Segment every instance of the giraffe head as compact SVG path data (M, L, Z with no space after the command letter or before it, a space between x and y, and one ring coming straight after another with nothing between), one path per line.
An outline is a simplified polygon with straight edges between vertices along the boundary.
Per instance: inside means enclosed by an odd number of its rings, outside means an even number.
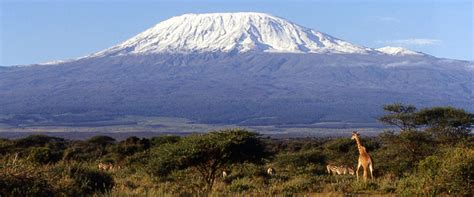
M360 136L360 134L358 132L354 131L353 130L351 139L354 140Z

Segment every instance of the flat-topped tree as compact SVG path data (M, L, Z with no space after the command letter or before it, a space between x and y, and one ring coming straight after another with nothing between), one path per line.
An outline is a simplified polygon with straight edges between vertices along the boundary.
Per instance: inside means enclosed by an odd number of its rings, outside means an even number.
M406 105L399 103L393 103L395 104L384 105L384 110L389 113L385 115L380 117L378 120L385 124L386 124L399 127L401 131L406 131L415 129L417 125L415 119L416 107L412 105Z
M474 115L464 110L447 106L449 107L438 107L426 108L422 109L416 113L416 124L426 127L425 131L432 135L438 141L442 143L448 143L454 144L458 142L462 139L468 137L471 131L471 128L474 123Z
M241 129L226 129L222 130L214 131L204 134L198 134L185 137L175 143L169 144L165 144L151 151L157 156L155 160L150 163L148 168L152 174L162 177L168 176L172 171L190 168L200 176L204 184L202 190L206 192L210 192L214 184L216 178L231 165L244 162L257 163L262 162L265 157L269 156L265 150L264 144L259 138L257 133L251 132Z

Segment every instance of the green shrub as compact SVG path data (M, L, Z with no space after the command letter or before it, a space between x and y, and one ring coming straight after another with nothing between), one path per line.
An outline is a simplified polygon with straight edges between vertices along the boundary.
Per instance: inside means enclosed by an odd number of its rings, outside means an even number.
M306 173L310 170L316 171L320 173L324 172L325 167L323 167L326 160L326 156L319 150L307 150L309 151L304 151L293 153L284 153L277 155L275 161L275 165L281 168L287 168L292 169L300 173Z
M252 184L252 180L246 177L244 178L237 179L233 181L232 182L229 187L229 191L233 192L237 192L239 193L249 191L255 188L253 182Z
M151 145L156 146L158 146L169 143L174 143L178 142L181 138L180 136L166 135L162 136L160 136L151 138L150 143L151 141Z
M36 147L31 149L28 158L32 161L39 164L43 164L52 163L58 161L61 157L60 153L53 153L50 148L40 147Z
M396 190L398 181L396 177L391 174L385 174L385 176L378 178L377 183L378 181L379 189L380 191L386 193L394 193Z
M0 138L0 156L4 155L12 151L13 147L13 143L10 140L6 139Z
M313 185L312 178L312 177L305 175L301 176L297 176L290 180L284 183L282 187L283 187L282 190L284 193L299 193L308 191L312 186Z
M234 167L232 171L234 173L232 173L234 177L262 177L267 176L266 169L264 169L264 166L259 165L251 163L246 162L242 164L238 164L234 165Z
M64 151L64 154L63 159L67 161L94 161L98 159L100 159L99 158L103 152L101 147L97 145L86 142L80 141L78 142L74 142L70 144L68 148Z
M472 187L474 174L474 150L467 148L451 148L438 155L428 157L419 162L415 173L401 180L396 191L405 195L431 195L446 194L460 196L470 196L474 195L474 188Z
M359 182L354 179L354 177L346 176L339 176L329 175L327 176L319 176L317 180L318 183L321 184L325 192L345 192L343 193L353 192L354 182Z
M111 190L114 185L114 181L112 176L108 173L83 167L75 166L68 169L66 169L68 174L70 178L74 180L74 183L71 188L69 188L70 191L74 191L81 194L86 194L103 193Z
M38 176L33 176L25 174L10 174L0 173L0 196L38 196L42 197L43 196L47 197L51 196L55 196L55 192L52 186L48 182L48 181Z
M351 184L351 189L354 191L374 191L378 189L379 187L379 186L376 182L372 181L365 182L361 181L353 181Z
M14 155L7 155L6 157L0 158L0 196L54 196L55 190L52 183L48 181L48 176L44 168L27 160L21 158L16 154Z
M90 138L90 139L87 140L87 142L100 145L103 146L104 146L115 143L117 141L113 138L108 136L104 136L98 135L100 136L95 136Z
M400 177L413 172L417 163L421 160L428 156L435 154L438 147L437 146L435 141L428 133L416 131L403 131L398 135L393 132L385 132L379 135L383 145L382 148L377 151L372 155L376 166L375 170L379 170L381 173L392 174Z

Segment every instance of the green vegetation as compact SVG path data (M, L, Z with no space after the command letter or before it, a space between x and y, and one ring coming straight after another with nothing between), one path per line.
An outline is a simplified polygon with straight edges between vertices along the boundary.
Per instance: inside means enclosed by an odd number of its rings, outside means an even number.
M375 165L375 179L367 182L357 181L354 175L328 175L326 165L342 165L355 168L357 163L358 149L348 133L346 138L311 138L275 139L266 137L241 129L227 129L214 131L204 134L195 134L183 137L175 136L162 136L149 139L133 137L118 141L107 136L98 136L82 141L72 141L54 137L35 135L16 140L0 139L0 196L60 196L83 195L115 196L132 195L149 195L153 196L166 194L183 195L214 194L218 195L239 194L276 195L344 193L349 194L397 194L405 196L451 195L456 196L474 196L474 137L469 133L474 117L463 110L447 107L426 108L418 110L413 106L394 104L385 106L387 114L380 118L382 122L398 127L400 131L388 130L373 138L362 137L361 141L373 158ZM269 166L277 171L271 175L266 173Z

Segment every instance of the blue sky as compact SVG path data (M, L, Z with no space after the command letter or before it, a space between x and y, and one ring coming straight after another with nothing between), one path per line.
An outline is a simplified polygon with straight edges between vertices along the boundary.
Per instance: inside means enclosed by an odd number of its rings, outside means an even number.
M375 48L389 45L394 46L401 46L440 57L468 60L474 60L473 2L469 0L421 1L381 1L377 0L353 1L330 0L297 1L260 0L246 1L191 1L176 0L164 1L138 0L133 1L115 0L82 0L78 1L62 0L0 0L0 65L6 66L36 63L80 57L113 46L170 17L187 13L232 12L242 11L263 12L282 17L296 23L331 35L353 43Z

